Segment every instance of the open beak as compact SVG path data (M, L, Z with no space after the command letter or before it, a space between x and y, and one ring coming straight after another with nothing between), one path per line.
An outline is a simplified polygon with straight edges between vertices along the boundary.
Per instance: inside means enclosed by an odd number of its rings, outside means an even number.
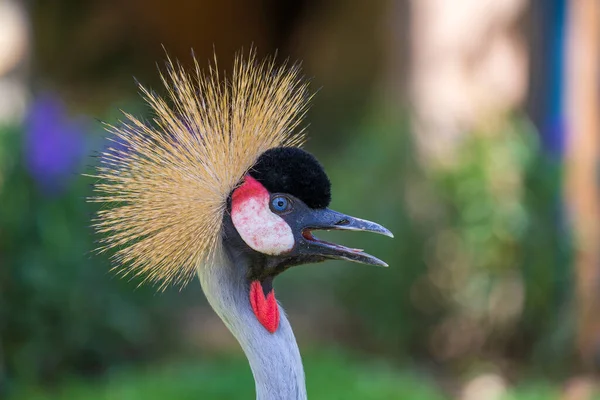
M311 232L317 230L342 230L371 232L381 234L393 238L393 234L386 228L376 223L353 217L326 208L324 209L314 209L309 213L304 216L300 222L303 241L302 246L303 253L333 259L341 259L360 263L388 267L387 263L373 256L366 253L360 249L355 249L317 239Z

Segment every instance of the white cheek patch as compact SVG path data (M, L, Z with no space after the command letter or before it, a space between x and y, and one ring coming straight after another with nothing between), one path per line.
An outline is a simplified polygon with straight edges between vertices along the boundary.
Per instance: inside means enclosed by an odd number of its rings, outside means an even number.
M232 221L236 229L246 244L253 249L264 254L273 255L279 255L288 252L293 248L295 241L291 228L281 217L273 213L269 207L270 197L266 189L260 190L256 190L255 184L261 185L255 181L251 183L247 180L246 184L250 183L253 187L252 193L248 193L242 196L233 196L232 203ZM244 185L237 190L243 190Z

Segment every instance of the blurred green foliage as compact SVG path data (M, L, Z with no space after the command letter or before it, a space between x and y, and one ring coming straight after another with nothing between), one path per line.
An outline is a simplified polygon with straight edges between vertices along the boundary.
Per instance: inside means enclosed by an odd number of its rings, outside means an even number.
M203 361L168 363L162 366L112 369L104 378L94 381L70 380L49 391L42 388L32 388L22 389L13 395L9 400L68 400L75 399L98 400L138 400L191 399L232 400L253 398L254 384L246 361L243 357L220 356ZM377 400L442 400L451 398L437 389L435 383L413 372L395 369L384 363L366 362L339 352L330 351L312 352L304 357L307 380L307 390L311 399L344 400L362 399ZM547 382L534 382L508 390L498 400L559 400L560 389ZM598 393L594 399L600 399Z
M335 276L335 291L345 310L353 317L357 317L362 323L362 328L356 331L357 335L351 339L354 343L390 356L401 358L408 354L424 354L427 344L423 340L426 336L428 322L436 318L420 311L412 303L410 294L412 286L426 271L423 256L425 250L426 232L410 214L405 189L422 178L422 171L418 168L406 121L391 121L385 118L373 117L348 134L347 144L331 159L325 162L333 184L333 197L332 208L381 223L394 233L395 238L391 240L371 235L357 235L353 237L332 232L335 241L364 249L387 262L391 266L384 270L374 270L365 266L349 264Z
M10 400L109 399L117 400L192 399L231 400L252 398L254 394L254 384L247 361L240 357L223 356L208 360L203 363L179 363L143 369L122 369L113 371L100 381L94 383L75 381L56 390L51 394L27 390L17 394ZM325 351L316 353L311 353L304 357L308 392L311 399L343 400L350 399L359 399L386 400L393 399L440 400L444 398L433 384L415 374L395 370L383 363L379 364L356 359L340 352Z
M89 179L80 178L74 171L70 184L62 192L45 193L30 176L24 166L23 133L20 128L0 130L0 319L0 371L4 374L0 387L6 389L14 378L21 383L50 382L66 374L95 374L123 361L151 358L170 349L175 334L168 327L174 316L169 312L178 297L169 293L156 297L154 288L135 288L135 284L118 279L108 271L110 267L106 257L93 254L94 240L90 226L94 208L84 200L90 194Z
M349 244L364 248L391 264L389 270L380 273L358 266L338 276L336 293L347 313L360 322L352 343L401 359L407 355L430 358L453 368L478 367L473 361L534 362L541 373L562 373L571 354L572 324L570 315L571 279L569 238L563 225L560 198L561 165L539 147L536 133L526 119L519 117L510 118L493 133L471 135L458 148L455 159L442 168L422 168L406 122L376 115L366 121L349 138L349 144L328 163L334 187L334 207L347 211L361 210L361 216L383 223L396 234L393 243L366 235ZM335 240L350 242L346 236L335 235Z

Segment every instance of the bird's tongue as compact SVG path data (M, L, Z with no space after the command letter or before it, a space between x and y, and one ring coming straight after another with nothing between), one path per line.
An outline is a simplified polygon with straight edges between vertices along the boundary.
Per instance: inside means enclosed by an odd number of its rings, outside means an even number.
M251 282L249 294L251 307L258 320L270 333L274 333L278 327L280 318L278 305L274 295L274 291L272 287L267 296L265 296L261 282L257 280Z

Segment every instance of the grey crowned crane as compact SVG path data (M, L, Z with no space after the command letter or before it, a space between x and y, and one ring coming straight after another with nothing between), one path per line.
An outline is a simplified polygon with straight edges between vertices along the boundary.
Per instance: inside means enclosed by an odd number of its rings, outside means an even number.
M197 275L209 303L239 342L249 361L256 385L256 395L259 400L306 399L305 379L300 353L289 321L275 298L273 283L275 277L292 266L337 259L387 267L384 262L362 251L316 239L312 232L316 230L339 230L366 231L392 236L390 231L378 224L330 210L330 182L318 160L299 147L304 141L304 131L296 132L310 100L307 85L300 77L298 67L276 66L273 59L258 63L252 51L248 58L237 56L231 77L221 77L215 64L203 72L195 59L193 72L186 71L179 63L167 62L167 73L160 75L168 93L167 100L141 86L141 91L154 116L150 123L127 114L120 124L106 126L117 145L103 152L95 176L93 201L106 204L94 221L95 229L102 235L100 251L113 249L115 266L124 275L139 275L163 288L170 284L184 285Z

